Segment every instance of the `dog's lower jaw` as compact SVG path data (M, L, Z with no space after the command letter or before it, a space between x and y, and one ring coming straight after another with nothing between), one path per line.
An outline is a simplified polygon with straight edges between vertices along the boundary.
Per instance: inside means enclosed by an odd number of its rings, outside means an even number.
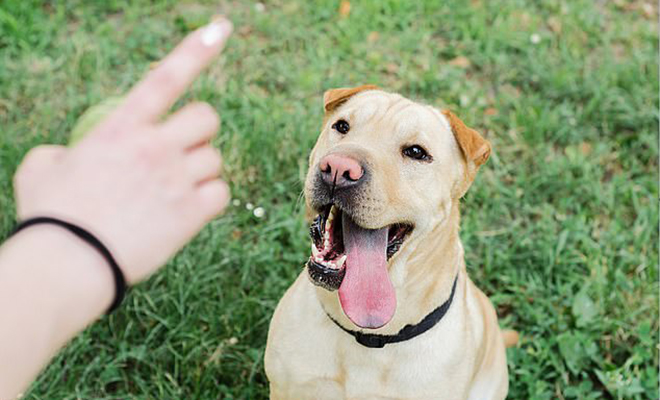
M388 273L395 290L398 306L395 314L391 321L381 328L365 330L369 332L389 335L395 334L406 325L417 323L436 307L445 301L450 292L454 278L460 273L465 273L463 250L458 231L459 209L458 202L455 203L442 223L437 224L431 232L414 232L397 253L389 260ZM337 294L316 286L316 294L321 306L327 314L347 329L360 330L343 313Z

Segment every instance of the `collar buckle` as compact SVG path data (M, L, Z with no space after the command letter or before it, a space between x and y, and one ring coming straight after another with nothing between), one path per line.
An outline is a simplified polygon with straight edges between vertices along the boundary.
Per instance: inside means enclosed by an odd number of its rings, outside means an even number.
M360 344L366 347L371 348L383 348L388 342L384 336L371 334L365 334L357 330L354 335L356 341Z

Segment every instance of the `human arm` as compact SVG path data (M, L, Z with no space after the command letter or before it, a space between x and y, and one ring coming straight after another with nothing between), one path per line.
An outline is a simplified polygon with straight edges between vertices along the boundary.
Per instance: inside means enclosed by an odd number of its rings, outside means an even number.
M218 117L209 105L202 103L189 104L162 122L161 118L207 64L220 52L231 29L231 24L219 21L189 35L170 55L127 95L123 103L74 147L44 146L31 150L14 176L18 217L23 220L37 216L47 216L61 219L80 226L94 234L110 250L130 284L143 280L161 266L227 204L229 197L228 187L218 176L221 162L219 153L208 144L216 133L219 123ZM24 389L54 353L72 337L103 313L111 303L114 295L114 282L106 261L95 249L63 228L50 225L38 225L24 229L0 246L0 400L11 399Z

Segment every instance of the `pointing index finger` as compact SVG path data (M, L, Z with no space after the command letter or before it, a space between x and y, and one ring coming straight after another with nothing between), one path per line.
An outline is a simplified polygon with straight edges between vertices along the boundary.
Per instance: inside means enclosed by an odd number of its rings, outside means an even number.
M169 109L201 72L221 51L232 30L232 23L223 17L190 34L154 69L130 91L122 105L117 110L117 115L121 115L122 120L132 119L137 121L154 122Z

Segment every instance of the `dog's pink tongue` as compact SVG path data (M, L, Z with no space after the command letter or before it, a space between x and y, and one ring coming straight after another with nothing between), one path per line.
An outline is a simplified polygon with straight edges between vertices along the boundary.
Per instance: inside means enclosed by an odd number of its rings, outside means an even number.
M388 228L370 230L359 227L344 212L342 218L344 244L347 255L345 276L339 289L339 298L343 311L353 323L363 328L380 328L389 322L393 316L396 308L396 295L388 274L386 253L388 236Z

